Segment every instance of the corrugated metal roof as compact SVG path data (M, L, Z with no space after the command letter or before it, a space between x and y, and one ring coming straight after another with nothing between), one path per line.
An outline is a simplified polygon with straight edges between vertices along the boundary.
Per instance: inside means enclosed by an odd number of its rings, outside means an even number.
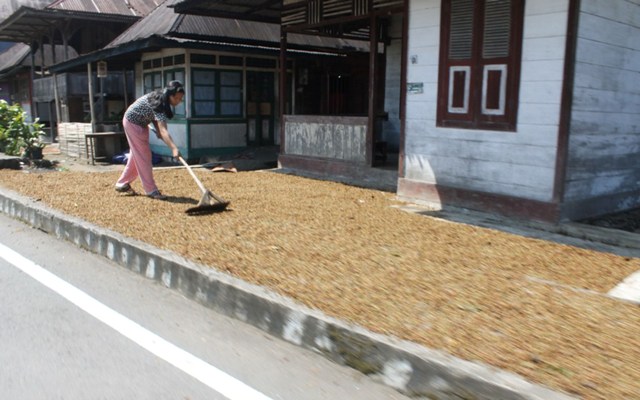
M106 46L106 48L116 47L123 44L137 40L147 38L153 35L165 35L169 34L173 26L180 15L175 13L172 9L165 7L172 0L168 0L153 10L146 16L137 22Z
M27 0L9 1L3 0L5 1L0 1L0 21L6 18L15 12L16 10L22 6L31 7L31 8L40 9L44 8L51 3L51 0Z
M390 15L404 12L404 0L324 0L318 1L302 0L181 0L176 2L172 6L177 13L233 19L248 20L279 24L287 32L301 32L312 35L314 34L360 40L369 40L370 32L370 18L374 15Z
M23 43L17 43L0 54L0 74L15 67L20 66L31 67L30 46ZM44 61L45 65L51 65L54 59L53 56L51 46L45 44L44 49ZM59 61L65 59L65 48L61 45L56 45L55 48L56 55L55 59ZM42 62L41 51L37 50L34 56L34 64L40 66ZM70 59L79 56L73 48L68 48Z
M211 1L210 0L182 0L174 2L173 6L178 13L207 16L225 17L231 19L238 19L249 20L272 23L280 23L282 5L283 1L277 0L272 0L268 1L262 0ZM291 1L284 1L285 4Z
M243 40L254 40L258 39L268 42L280 42L280 37L279 35L280 29L278 25L249 21L241 21L234 19L228 19L190 15L185 15L174 28L171 33L175 35L201 35L206 36L236 38Z
M137 57L146 50L155 51L161 48L178 47L205 49L217 49L227 51L241 50L277 54L280 46L279 25L257 22L190 15L176 14L171 6L180 0L168 0L134 24L104 48L52 66L50 70L60 72L83 68L86 63L101 60L111 60L131 64L136 61L131 56ZM369 43L365 41L333 38L309 35L288 34L288 43L297 45L297 50L290 46L289 51L304 52L312 52L317 49L323 52L340 50L368 52Z
M276 24L242 20L190 15L183 15L182 19L178 20L170 33L174 36L182 37L199 36L216 38L216 40L224 39L232 41L236 40L274 43L280 45L280 26ZM368 42L299 34L288 34L288 43L305 47L345 49L368 51Z
M47 8L83 12L106 14L129 15L142 17L147 15L155 8L162 3L162 0L57 0L49 5Z
M280 40L280 28L277 24L231 19L181 14L176 14L171 6L181 0L168 0L144 18L138 21L106 47L113 48L134 41L147 38L155 35L170 38L194 38L198 39L247 43L271 43L279 46ZM368 42L341 39L317 36L290 34L288 38L288 43L306 47L359 50L368 52Z
M49 33L52 27L57 23L65 23L70 20L75 21L94 21L97 23L107 24L113 22L130 24L142 18L129 14L104 14L93 12L82 12L60 9L37 9L22 6L18 10L2 21L0 23L0 40L17 42L30 43L36 38L41 37ZM98 30L100 25L94 25Z
M30 48L28 45L21 43L17 43L0 54L0 73L1 73L14 67L21 64L30 52Z

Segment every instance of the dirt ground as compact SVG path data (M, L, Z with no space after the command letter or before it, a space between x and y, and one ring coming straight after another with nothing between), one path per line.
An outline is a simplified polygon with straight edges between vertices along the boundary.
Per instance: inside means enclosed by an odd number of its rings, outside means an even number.
M194 217L183 212L197 202L201 194L185 170L168 170L155 172L160 189L171 198L163 202L140 196L122 196L112 189L119 173L45 172L0 171L0 184L64 212L232 274L244 280L267 287L332 316L351 321L373 331L394 336L520 374L532 381L588 399L640 399L640 307L603 296L606 292L630 274L640 269L640 259L626 258L407 213L390 206L398 204L393 194L269 172L213 173L201 169L196 171L207 187L233 202L224 213ZM138 181L133 188L142 191Z

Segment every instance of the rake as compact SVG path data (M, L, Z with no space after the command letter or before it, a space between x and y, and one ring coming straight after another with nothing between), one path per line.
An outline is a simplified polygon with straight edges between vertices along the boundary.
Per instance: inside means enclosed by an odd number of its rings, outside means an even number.
M222 211L226 209L230 202L215 194L210 190L206 189L202 183L197 177L185 160L180 155L178 158L185 167L195 181L202 192L202 196L197 206L185 210L186 213L192 215L199 215Z

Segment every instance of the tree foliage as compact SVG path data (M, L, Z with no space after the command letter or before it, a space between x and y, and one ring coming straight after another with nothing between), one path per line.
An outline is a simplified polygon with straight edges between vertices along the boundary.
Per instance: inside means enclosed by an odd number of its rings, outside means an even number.
M4 100L0 100L0 150L9 155L20 156L24 154L29 154L32 149L41 148L45 145L41 142L41 135L44 135L43 126L38 119L31 123L28 122L26 113L19 104L10 105Z

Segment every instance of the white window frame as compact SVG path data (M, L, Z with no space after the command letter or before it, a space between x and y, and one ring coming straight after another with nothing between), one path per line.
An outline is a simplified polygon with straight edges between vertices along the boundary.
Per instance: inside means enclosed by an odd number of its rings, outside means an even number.
M449 80L448 103L448 113L464 114L468 113L469 107L471 68L470 66L451 66L449 73ZM465 72L464 104L463 108L457 107L453 107L453 101L454 91L453 89L455 73L459 71Z
M506 107L507 77L508 69L506 64L494 64L492 65L485 65L483 71L482 97L481 112L485 115L505 115ZM501 71L499 97L499 109L487 109L487 97L488 77L489 71Z

